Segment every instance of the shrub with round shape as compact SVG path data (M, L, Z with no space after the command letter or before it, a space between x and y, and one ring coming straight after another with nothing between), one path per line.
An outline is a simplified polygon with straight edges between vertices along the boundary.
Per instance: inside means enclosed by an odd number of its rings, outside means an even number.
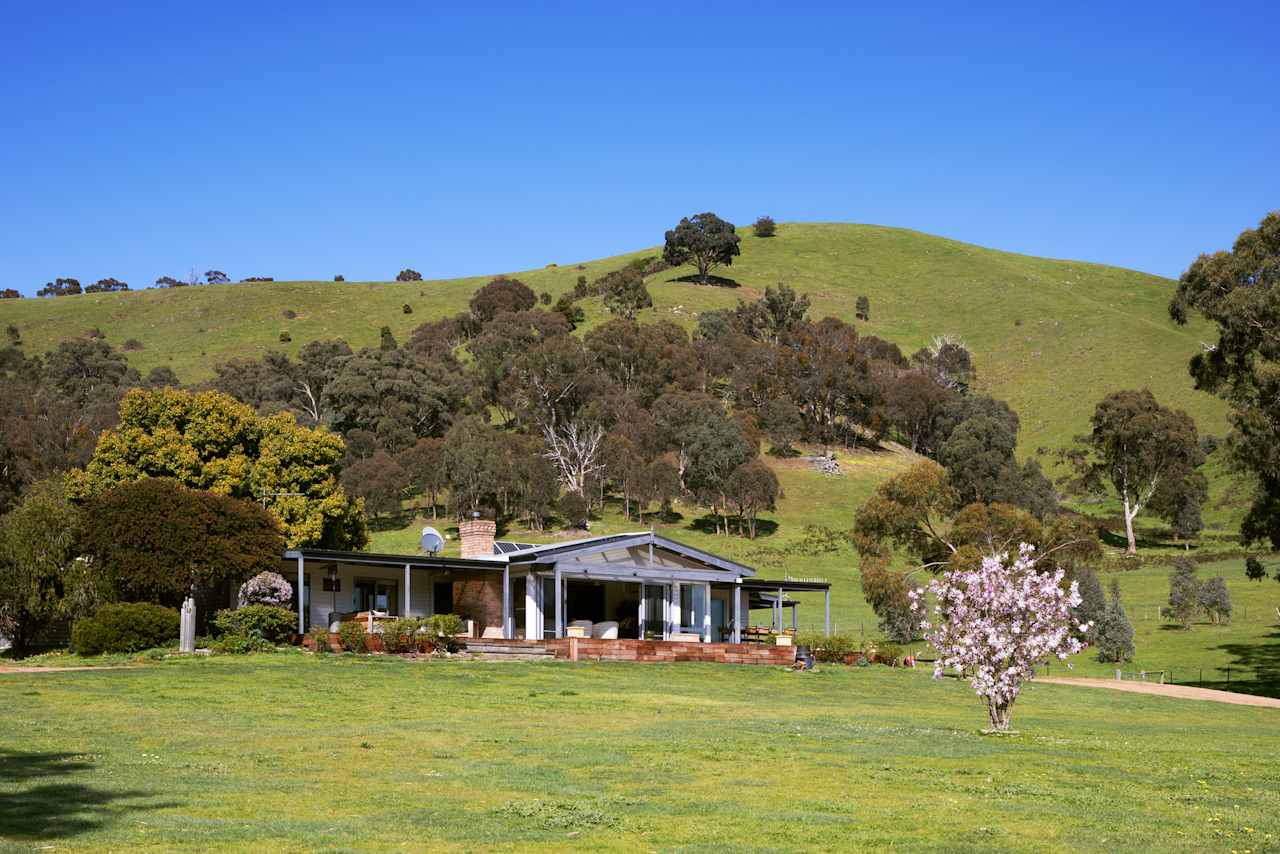
M73 651L81 655L94 656L104 653L130 653L167 645L178 639L180 618L177 609L146 603L116 603L103 606L93 617L77 621L73 626L71 644Z
M238 606L243 607L258 604L285 607L292 602L293 588L283 576L276 572L264 571L252 577L240 587L238 595Z

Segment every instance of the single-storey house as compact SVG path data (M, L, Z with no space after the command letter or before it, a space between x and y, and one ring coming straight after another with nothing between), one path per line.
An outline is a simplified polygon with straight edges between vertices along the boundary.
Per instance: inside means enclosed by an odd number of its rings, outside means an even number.
M299 631L335 622L352 612L372 612L396 616L424 616L452 612L471 621L479 638L546 641L577 635L600 638L739 644L752 626L750 612L769 609L768 629L784 632L787 608L794 630L797 604L787 593L825 593L824 625L830 630L830 584L825 581L783 581L759 579L752 568L648 531L601 536L545 545L495 541L495 523L473 518L460 523L461 557L398 555L306 549L286 550L282 574L295 581Z

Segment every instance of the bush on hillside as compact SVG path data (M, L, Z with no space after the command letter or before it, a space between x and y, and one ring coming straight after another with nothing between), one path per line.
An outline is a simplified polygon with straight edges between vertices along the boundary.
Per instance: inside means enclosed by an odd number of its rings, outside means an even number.
M134 352L144 349L143 343L137 339L131 338L125 341L123 345L123 350Z
M219 611L214 618L214 624L220 635L235 635L260 639L273 644L285 642L296 628L297 615L285 608L266 604L252 604L239 608Z
M94 616L77 621L73 626L71 644L73 651L81 655L92 656L115 652L136 652L169 644L178 639L180 619L177 609L146 603L117 603L103 606Z
M753 226L755 236L764 238L775 236L776 230L776 222L771 216L761 216L755 222Z
M577 492L569 491L560 498L557 507L559 514L567 527L586 529L589 518L589 505L587 499Z
M399 273L396 278L396 282L405 282L422 281L422 275L418 272L410 268L406 268Z

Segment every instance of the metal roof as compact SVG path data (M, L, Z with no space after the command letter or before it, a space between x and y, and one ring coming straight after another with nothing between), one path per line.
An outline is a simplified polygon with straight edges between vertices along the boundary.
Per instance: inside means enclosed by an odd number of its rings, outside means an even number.
M532 546L526 549L510 552L504 555L512 563L538 562L551 558L598 551L606 548L651 545L668 550L718 569L744 576L752 576L756 574L753 568L668 538L647 531L625 533L588 538L562 543Z
M818 591L825 591L831 588L831 582L818 580L787 580L752 578L741 581L742 588L751 591L758 591L775 594L780 590L785 592Z
M286 550L283 555L283 559L296 560L300 557L306 561L326 561L369 566L384 566L459 569L496 570L505 568L506 564L489 559L474 559L436 556L414 555L405 555L304 548Z

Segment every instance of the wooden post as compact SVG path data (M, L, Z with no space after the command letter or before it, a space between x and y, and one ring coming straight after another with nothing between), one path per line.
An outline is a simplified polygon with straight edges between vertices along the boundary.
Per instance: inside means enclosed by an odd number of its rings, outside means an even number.
M830 587L825 592L825 636L830 637L831 633L830 608L830 603L831 599L830 594Z

